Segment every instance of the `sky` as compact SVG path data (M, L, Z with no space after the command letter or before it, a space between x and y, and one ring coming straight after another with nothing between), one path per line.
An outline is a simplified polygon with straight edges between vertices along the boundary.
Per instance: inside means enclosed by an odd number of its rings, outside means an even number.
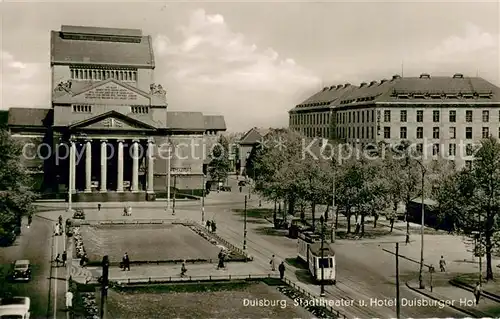
M500 6L498 1L483 2L373 1L359 2L239 1L203 2L119 1L111 2L5 2L0 2L1 24L1 55L0 110L12 107L33 107L50 108L50 30L59 30L61 25L75 25L132 28L140 29L153 37L156 63L155 82L166 87L170 111L196 111L224 115L229 132L241 132L253 127L282 127L288 124L288 111L324 86L348 83L357 84L390 77L394 74L417 76L422 73L445 76L462 73L466 76L480 76L500 87Z

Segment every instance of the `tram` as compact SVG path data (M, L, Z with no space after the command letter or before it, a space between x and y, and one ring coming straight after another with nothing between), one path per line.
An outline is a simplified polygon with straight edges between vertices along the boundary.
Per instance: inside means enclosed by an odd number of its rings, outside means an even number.
M329 243L324 242L323 253L323 258L321 258L321 241L320 236L315 234L311 231L298 233L298 248L297 257L307 264L308 269L313 277L317 282L321 282L322 277L321 270L321 265L323 265L324 272L323 277L325 283L329 283L336 284L336 270L335 253Z

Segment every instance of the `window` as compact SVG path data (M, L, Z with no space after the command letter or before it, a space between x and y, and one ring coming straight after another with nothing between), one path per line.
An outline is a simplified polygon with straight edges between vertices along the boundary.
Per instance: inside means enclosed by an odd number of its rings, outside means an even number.
M456 121L456 111L454 110L450 110L449 113L449 122L451 123L455 123Z
M423 145L422 143L418 143L416 146L416 149L417 153L422 154L423 152Z
M456 137L456 128L454 127L450 127L449 130L449 138L451 139L455 139Z
M92 111L92 106L90 105L73 105L72 108L74 113L91 113Z
M433 154L434 156L439 155L439 144L433 144Z
M467 110L466 113L466 122L467 122L471 123L473 120L473 115L472 110Z
M434 110L433 113L433 122L435 122L435 123L440 121L440 111L438 110Z
M401 110L400 113L400 121L403 122L407 122L407 111L405 110Z
M365 121L365 114L362 110L361 115L361 122L364 123Z
M483 110L482 115L482 121L485 123L489 122L489 111L487 110Z
M360 128L358 125L356 133L356 138L360 138Z
M390 139L391 137L390 127L384 127L384 138L386 139Z
M146 114L149 113L149 107L147 106L131 106L131 109L132 113L142 114Z
M320 269L323 268L331 268L332 266L332 258L318 258L318 266Z
M361 129L361 138L364 139L365 137L365 129L363 126Z
M391 111L389 110L385 110L384 113L384 122L391 122Z
M423 137L423 127L417 127L417 129L416 133L417 139L422 139Z
M375 114L374 110L372 110L371 113L371 121L374 122L375 120L375 116L374 118Z
M466 139L472 139L472 127L466 127Z
M473 151L472 144L467 144L466 147L466 156L471 156L473 155Z
M456 144L449 144L449 156L455 156L456 154Z
M489 127L483 127L482 130L482 138L484 139L489 138L490 134L489 133Z
M435 139L439 139L440 137L439 138L440 132L439 127L434 127L433 130L433 138Z
M406 139L407 137L407 128L405 127L401 127L400 130L400 138L402 139Z
M417 122L423 122L423 110L417 110Z
M371 137L373 140L374 136L374 127L371 127ZM499 137L500 135L500 127L499 129Z

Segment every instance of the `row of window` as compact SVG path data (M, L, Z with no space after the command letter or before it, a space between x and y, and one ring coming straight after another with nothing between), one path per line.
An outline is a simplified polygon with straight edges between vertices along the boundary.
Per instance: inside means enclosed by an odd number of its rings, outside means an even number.
M119 70L113 70L91 69L82 69L70 68L71 75L71 79L76 80L103 80L111 78L122 81L128 81L133 82L137 81L137 71Z
M92 105L72 105L72 109L74 113L92 113ZM149 113L149 107L147 106L131 106L129 110L133 113L140 114L145 114Z
M308 137L316 137L329 138L330 136L328 127L318 128L307 127L302 129L301 133Z
M374 130L374 126L370 127L337 127L337 134L340 138L369 139L375 139ZM400 127L399 139L408 139L408 127ZM416 139L424 139L424 127L416 127ZM384 139L391 139L391 127L387 126L383 128ZM465 139L473 139L473 131L472 127L466 127L465 132ZM440 139L440 127L433 127L433 132L432 139ZM482 127L482 138L486 138L490 137L490 127ZM456 127L449 127L449 139L456 139ZM498 138L500 138L500 126L498 129Z
M451 123L455 123L457 120L457 115L456 110L449 110L448 117L448 121ZM490 121L490 110L482 110L482 122L487 123ZM437 123L441 121L441 112L438 110L433 110L433 122ZM466 110L465 119L466 122L473 122L473 110ZM384 110L384 122L391 122L391 110ZM400 110L400 122L407 122L407 110ZM417 122L423 122L423 110L417 110L416 119ZM499 119L500 117L500 110L499 112Z
M290 125L317 125L328 124L329 122L329 118L330 114L326 112L321 112L323 113L308 113L294 114L290 115Z
M465 127L465 139L473 139L473 127ZM416 139L423 139L424 135L424 127L416 127ZM491 134L490 133L490 127L482 127L482 138L489 138ZM449 134L448 139L456 139L456 127L449 127ZM407 127L400 127L400 134L399 138L403 139L407 139ZM391 127L384 127L384 139L391 139ZM433 127L433 139L440 139L440 127ZM498 138L500 138L500 126L498 129Z
M337 124L360 123L371 122L375 122L375 115L374 110L361 110L359 111L354 111L344 112L337 116L336 121ZM383 117L383 122L388 123L392 121L392 110L384 110ZM448 119L450 123L455 123L457 120L457 110L450 110L448 114ZM399 118L400 122L408 122L408 110L400 110ZM482 110L482 122L486 123L490 122L490 110ZM433 110L433 122L437 123L441 121L441 110ZM424 110L416 110L416 122L424 122ZM469 123L473 122L473 110L466 110L465 117L465 121ZM376 118L380 119L380 115L378 113ZM499 119L500 117L500 110L499 112Z

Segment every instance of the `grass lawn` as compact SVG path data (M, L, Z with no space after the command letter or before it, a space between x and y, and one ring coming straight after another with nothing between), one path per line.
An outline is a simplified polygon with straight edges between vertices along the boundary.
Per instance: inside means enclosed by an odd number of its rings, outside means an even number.
M312 314L300 307L295 307L292 300L282 294L275 288L262 283L244 283L239 284L235 283L227 284L192 285L186 289L176 289L172 291L171 286L150 286L138 289L128 289L120 291L110 290L107 302L108 318L246 318L313 318ZM243 304L245 300L268 300L278 304L267 306L251 306Z
M119 262L126 251L132 262L137 261L175 260L184 259L216 259L220 249L197 234L187 227L182 225L164 224L162 225L112 225L90 226L82 226L81 230L84 246L90 261L98 261L102 260L102 256L107 254L112 262Z

